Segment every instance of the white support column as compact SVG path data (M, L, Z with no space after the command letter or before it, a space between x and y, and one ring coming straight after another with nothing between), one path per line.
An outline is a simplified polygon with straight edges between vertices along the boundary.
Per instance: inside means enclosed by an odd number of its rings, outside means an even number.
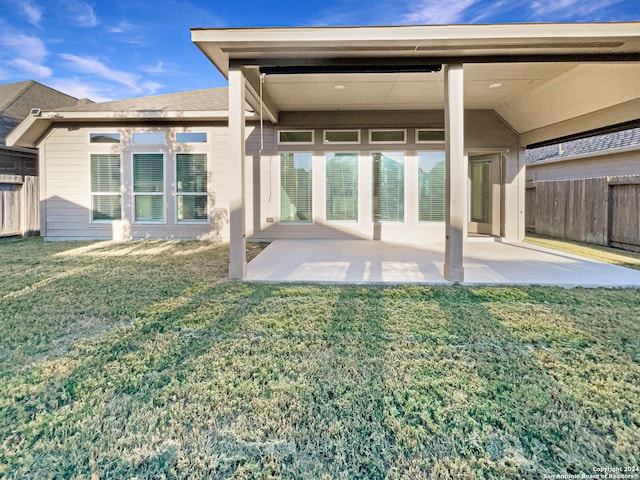
M446 280L460 282L464 280L463 249L465 226L467 215L467 171L465 167L464 146L464 123L463 64L444 65L445 109L446 190L445 214L446 234L444 274Z
M230 256L229 279L242 280L246 275L247 264L246 258L245 209L245 79L241 69L231 68L229 72L229 141L230 169L229 187L231 192L230 205Z

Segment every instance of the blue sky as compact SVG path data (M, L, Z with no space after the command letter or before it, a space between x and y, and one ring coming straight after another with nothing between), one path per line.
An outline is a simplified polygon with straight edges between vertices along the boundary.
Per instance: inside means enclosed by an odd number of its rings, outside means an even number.
M33 79L80 98L86 96L96 102L226 85L225 80L190 41L190 27L222 27L421 24L528 22L629 21L640 20L640 0L332 0L297 2L286 0L212 0L208 1L146 0L0 0L0 84Z

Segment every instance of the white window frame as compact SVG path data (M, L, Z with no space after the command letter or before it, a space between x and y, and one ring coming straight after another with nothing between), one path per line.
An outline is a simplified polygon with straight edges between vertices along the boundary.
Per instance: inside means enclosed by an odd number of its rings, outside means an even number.
M283 225L291 225L300 226L313 225L316 223L317 205L316 197L317 193L316 182L316 178L318 166L317 156L315 151L306 150L304 151L277 151L278 167L278 186L277 223ZM281 204L282 200L282 156L288 154L311 154L311 221L292 221L282 220L281 214L282 212Z
M281 129L277 131L277 145L315 145L315 129ZM281 132L292 132L294 133L299 132L304 132L306 133L311 132L311 142L281 142ZM291 153L289 152L277 152L280 153Z
M418 144L427 144L438 145L442 145L446 142L444 140L432 141L419 140L419 132L428 131L446 132L444 128L420 128L415 130L415 143Z
M131 217L132 223L137 224L166 225L168 221L166 197L167 190L166 186L167 182L166 169L166 156L165 152L151 151L153 152L137 151L131 152L131 173L132 213ZM158 154L162 155L163 165L163 190L162 194L163 200L163 221L137 221L135 216L136 202L136 196L141 195L152 195L159 196L159 192L135 192L135 180L134 163L135 165L134 156L137 155L149 155L152 154Z
M90 199L89 218L91 224L111 224L115 221L121 221L124 217L124 197L122 188L123 184L123 172L124 174L122 157L122 153L102 152L89 152L89 159L88 180ZM118 155L120 163L120 190L118 194L120 197L120 207L121 215L120 219L100 220L95 220L93 217L93 198L96 196L112 196L117 194L114 192L93 192L91 185L92 178L91 161L91 157L94 155Z
M176 152L174 156L174 165L175 175L174 201L175 223L178 224L208 224L210 220L209 211L209 156L207 152ZM194 155L205 155L206 161L206 183L207 187L205 192L178 192L178 182L177 159L179 154ZM207 202L206 211L207 215L206 219L198 220L190 219L192 220L178 220L178 196L206 196Z
M387 145L398 144L398 145L407 143L407 128L376 128L374 129L369 129L369 143L373 145ZM372 138L374 132L391 132L394 131L402 131L404 136L404 141L374 141Z
M323 145L357 145L361 144L361 129L324 129L323 132ZM347 141L341 142L331 141L327 140L327 133L331 133L334 132L357 132L357 141ZM341 153L339 152L333 152L336 153Z

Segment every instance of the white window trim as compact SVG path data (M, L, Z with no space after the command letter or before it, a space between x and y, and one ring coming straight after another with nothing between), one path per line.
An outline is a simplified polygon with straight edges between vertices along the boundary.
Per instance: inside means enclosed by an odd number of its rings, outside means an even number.
M174 168L175 172L174 204L175 224L195 224L197 225L208 224L210 220L209 209L209 156L207 152L176 152L174 156ZM206 177L207 190L204 192L178 192L177 185L178 181L177 162L177 156L180 154L191 154L198 155L202 154L205 155L207 168L206 171ZM178 220L178 196L202 196L206 196L207 202L206 211L207 215L206 219L198 220Z
M315 129L282 129L277 131L277 145L315 145ZM311 132L311 142L281 142L280 136L281 132ZM278 152L281 153L294 153L292 152Z
M407 143L407 128L377 128L375 129L369 129L369 143L373 145L378 145L405 144ZM372 140L373 132L382 132L384 131L388 132L395 131L402 131L404 134L404 141L376 141Z
M112 147L116 145L122 145L122 136L121 132L111 130L103 132L93 131L87 131L87 143L93 148L98 147ZM118 142L91 142L91 135L99 135L102 134L118 134L119 138Z
M131 153L131 174L132 212L131 218L133 224L165 225L168 223L167 219L166 188L167 179L166 174L166 156L165 152L149 152L137 151ZM136 200L136 196L141 195L152 195L159 196L159 192L135 192L134 155L146 155L148 154L161 154L163 162L163 190L162 194L163 200L163 221L137 221L135 217Z
M167 142L167 131L163 130L158 131L154 131L136 132L131 132L131 146L136 147L160 146L165 146ZM160 143L135 143L135 136L140 134L162 134L164 140Z
M407 160L409 156L407 150L399 150L393 151L390 149L380 149L376 150L370 150L368 154L370 162L369 168L370 172L370 182L371 186L370 197L371 207L369 211L369 217L372 225L380 224L401 225L408 225L408 197L407 193L408 191L407 187L410 176L407 166ZM403 221L398 221L385 220L383 221L375 222L373 216L373 153L386 153L384 152L395 153L403 153L403 176L404 180L403 193Z
M290 225L303 226L314 225L316 222L316 214L317 210L316 199L316 184L317 166L316 153L312 151L279 151L277 155L278 161L278 184L277 223L283 225ZM281 204L282 200L282 187L281 183L282 179L282 155L291 154L296 154L307 153L311 154L311 166L312 170L311 174L311 221L296 221L282 220L281 214L282 212Z
M324 212L324 222L327 224L342 224L351 225L360 224L361 220L360 210L362 202L361 198L362 194L361 175L362 166L363 162L361 160L361 152L350 150L339 151L333 150L323 150L324 167L324 194L323 198L324 204L323 208ZM327 188L327 178L326 173L327 169L326 162L328 154L355 154L357 159L357 175L358 189L356 201L357 201L356 220L329 220L326 209L327 200L327 196L326 192Z
M444 128L420 128L415 130L415 143L418 144L427 144L440 145L444 145L445 141L444 140L440 141L426 141L424 140L420 141L419 138L419 132L426 131L433 131L444 132Z
M110 153L90 152L89 155L88 181L90 198L89 199L89 216L90 224L111 224L115 221L121 221L123 218L124 210L122 184L123 170L122 153L117 154L120 161L120 193L110 192L93 192L91 186L92 175L91 170L91 159L92 155L101 155L110 154L117 155L114 153ZM95 220L93 217L93 198L96 196L112 196L115 195L120 195L120 207L121 215L120 219L102 220Z
M361 144L361 129L324 129L323 132L323 145L357 145ZM340 142L330 141L326 139L326 134L332 132L357 132L357 137L358 137L357 141L348 141ZM332 152L335 153L342 153L340 152ZM344 153L350 153L349 151Z

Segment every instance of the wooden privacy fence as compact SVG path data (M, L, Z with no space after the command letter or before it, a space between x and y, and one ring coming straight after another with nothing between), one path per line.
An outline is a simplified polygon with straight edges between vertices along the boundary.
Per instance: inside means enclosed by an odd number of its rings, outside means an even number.
M38 177L32 176L10 175L0 175L0 237L19 235L36 235L40 229L39 216Z
M624 176L622 177L603 177L583 179L532 182L526 186L525 223L528 231L559 238L640 251L640 176Z

